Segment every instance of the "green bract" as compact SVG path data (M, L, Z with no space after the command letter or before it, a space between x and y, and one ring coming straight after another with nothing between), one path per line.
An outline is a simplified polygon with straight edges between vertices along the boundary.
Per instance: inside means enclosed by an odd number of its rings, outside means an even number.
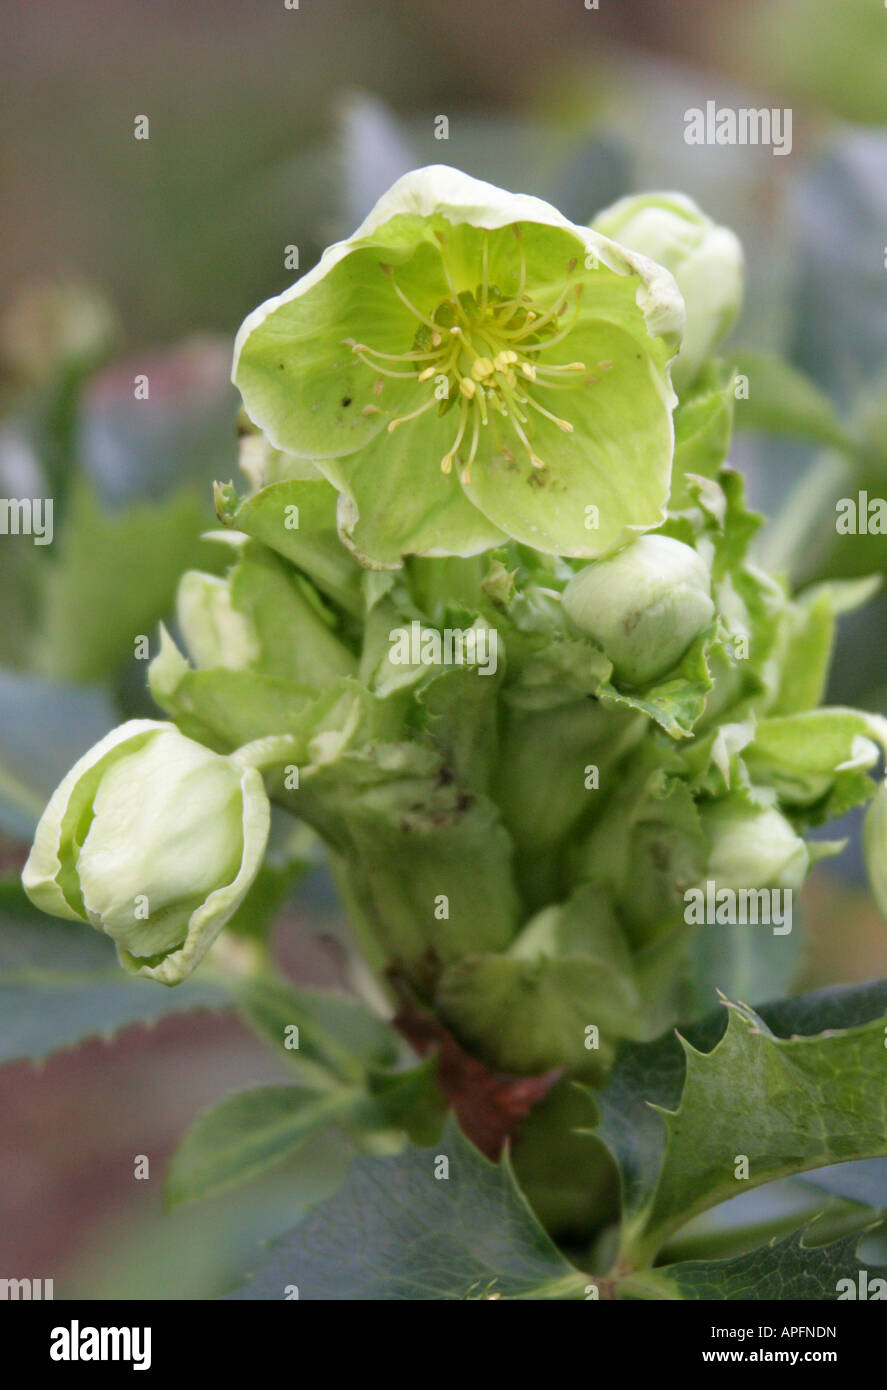
M21 881L34 904L55 916L88 922L113 938L126 971L175 985L195 968L244 897L258 871L268 837L270 810L261 776L255 768L214 753L181 734L173 724L134 719L110 733L78 761L54 793L40 821Z
M673 446L672 393L667 369L684 325L682 298L669 272L587 228L574 225L541 199L508 193L442 165L407 174L385 195L351 238L328 249L312 272L247 317L236 339L234 373L248 412L275 447L298 460L311 459L339 491L340 534L369 565L396 566L404 554L471 555L511 537L546 552L595 557L660 523L668 493Z
M680 354L673 364L673 380L680 389L692 382L712 348L730 329L741 307L744 281L744 259L741 244L732 231L711 221L691 198L675 193L634 195L622 199L598 215L592 225L598 231L660 263L673 273L686 303L686 322Z
M596 639L612 662L617 676L634 685L644 684L669 671L713 618L715 610L710 594L710 574L703 560L691 546L662 535L643 536L615 556L585 567L566 587L563 597L565 612L578 629Z

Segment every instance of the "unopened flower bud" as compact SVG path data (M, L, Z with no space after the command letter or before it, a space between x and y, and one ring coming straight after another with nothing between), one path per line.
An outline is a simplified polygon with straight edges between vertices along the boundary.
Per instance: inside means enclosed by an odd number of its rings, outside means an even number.
M193 570L185 573L180 581L177 600L177 618L189 653L198 668L228 667L234 669L246 669L261 658L261 648L253 626L245 615L238 611L232 603L230 579Z
M592 225L596 231L666 267L675 278L686 304L686 323L681 350L672 365L672 377L677 387L688 386L715 345L731 329L742 303L744 279L744 259L741 244L731 230L713 223L691 199L678 193L635 195L623 198L598 215Z
M114 939L122 966L129 972L175 985L193 970L245 896L259 868L267 840L271 811L261 776L255 767L215 753L178 732L173 724L136 719L111 732L77 762L54 793L40 821L21 881L34 904L52 915L87 922Z
M709 845L707 877L715 881L719 888L744 889L779 887L799 890L810 865L810 855L805 843L782 813L775 808L760 808L728 796L701 811L703 828Z
M645 535L612 557L587 565L569 583L563 593L564 610L577 629L596 640L612 663L617 678L632 685L644 685L670 671L714 616L709 571L693 547L663 535Z

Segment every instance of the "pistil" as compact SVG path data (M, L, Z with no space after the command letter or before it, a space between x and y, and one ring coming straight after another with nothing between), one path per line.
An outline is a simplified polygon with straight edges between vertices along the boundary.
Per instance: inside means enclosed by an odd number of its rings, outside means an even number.
M574 432L571 421L550 411L533 396L532 387L561 391L596 382L583 361L549 365L538 359L549 348L559 345L574 331L581 309L582 284L570 283L578 262L573 258L567 263L565 283L548 307L536 305L526 291L527 267L519 226L512 228L519 250L518 286L508 299L489 280L489 235L484 233L481 254L481 280L475 291L459 291L446 258L447 237L437 232L443 272L449 294L430 315L421 311L398 285L392 265L379 263L398 298L418 324L411 349L398 354L346 339L353 353L376 375L374 394L378 395L386 377L415 381L419 387L434 382L432 394L411 410L388 421L388 433L438 407L441 416L458 403L458 422L452 443L440 461L441 472L448 475L468 438L468 450L459 477L469 484L483 429L490 424L492 410L508 422L535 470L544 470L548 466L537 454L530 439L531 411L568 433ZM502 456L513 462L514 453L502 443ZM568 323L561 323L572 299L574 307ZM609 370L612 362L600 362L595 370Z

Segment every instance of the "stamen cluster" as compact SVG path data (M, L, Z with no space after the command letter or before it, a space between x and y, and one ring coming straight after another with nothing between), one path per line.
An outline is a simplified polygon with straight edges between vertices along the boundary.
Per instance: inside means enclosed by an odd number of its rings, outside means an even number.
M475 289L457 289L446 261L446 237L439 232L443 270L451 294L428 315L414 306L397 283L392 266L380 262L381 271L390 279L393 291L418 322L411 348L403 353L387 352L349 340L352 350L376 375L373 393L380 397L386 377L411 379L430 392L414 410L390 419L388 432L436 408L440 417L457 408L458 416L454 438L441 460L441 471L448 475L458 459L462 483L469 483L483 430L499 420L508 424L518 448L524 448L534 469L544 470L547 466L534 449L531 411L546 418L564 432L573 433L573 424L548 410L531 392L534 385L549 390L592 384L599 379L580 361L552 366L540 361L538 355L568 339L578 320L583 286L574 280L577 259L568 260L565 279L549 307L538 305L526 291L527 269L518 223L511 228L519 246L519 278L512 293L506 294L489 280L489 235L484 232L481 280ZM504 457L512 462L516 456L497 429L497 444ZM378 414L381 407L371 402L364 407L363 414ZM597 362L596 371L610 370L612 361ZM568 323L561 322L572 302L573 311Z

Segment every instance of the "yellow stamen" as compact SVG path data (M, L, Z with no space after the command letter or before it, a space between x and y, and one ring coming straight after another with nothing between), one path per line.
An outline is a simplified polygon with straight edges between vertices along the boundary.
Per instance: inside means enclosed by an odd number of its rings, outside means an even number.
M392 433L403 424L422 415L435 406L437 400L433 397L415 410L406 415L394 418L388 424L388 432Z

